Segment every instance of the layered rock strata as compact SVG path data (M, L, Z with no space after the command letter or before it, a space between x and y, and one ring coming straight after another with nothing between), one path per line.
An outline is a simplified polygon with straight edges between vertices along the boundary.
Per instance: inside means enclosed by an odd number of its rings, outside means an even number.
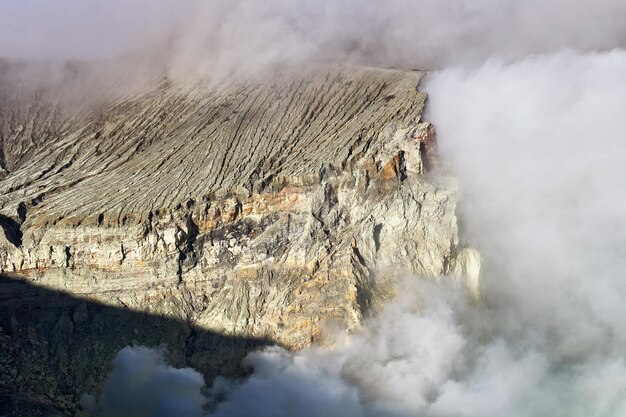
M374 69L332 67L284 77L253 80L209 90L163 84L149 93L122 100L78 120L39 119L38 111L2 110L2 143L33 143L26 153L14 147L0 189L0 271L27 283L108 308L167 318L224 337L260 340L297 350L323 340L325 327L353 329L390 294L394 278L408 273L431 278L453 273L477 294L479 261L475 252L459 245L454 179L430 172L436 165L434 127L421 119L427 95L417 90L423 73ZM216 375L214 339L184 349L181 361ZM19 338L21 299L6 293L0 299L4 332L13 325L13 339ZM50 326L71 318L78 306L69 304L57 310ZM156 343L159 339L134 340L130 335L119 343ZM67 348L77 350L93 336L85 336ZM69 364L67 373L87 372L82 368ZM55 128L39 130L40 120ZM166 335L161 340L176 346Z

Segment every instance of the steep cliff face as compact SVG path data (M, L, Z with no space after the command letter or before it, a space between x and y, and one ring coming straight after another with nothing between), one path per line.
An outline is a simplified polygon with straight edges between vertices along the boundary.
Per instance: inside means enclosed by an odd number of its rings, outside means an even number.
M323 340L325 325L353 330L391 294L393 279L405 272L435 278L449 273L464 278L471 291L478 292L476 253L459 245L454 179L429 172L437 163L434 153L434 127L420 119L427 95L417 90L422 73L360 68L325 68L279 79L255 80L210 91L163 85L150 93L120 101L93 114L72 121L41 117L35 108L2 110L2 145L13 150L3 166L7 176L0 183L0 271L27 282L112 308L169 318L213 334L267 341L297 350ZM213 339L189 344L189 333L180 337L187 347L180 359L214 376L216 356ZM24 306L19 296L11 297L9 289L0 300L5 328L13 326L13 344L21 341L18 310ZM122 334L119 343L156 343L159 339ZM76 306L62 306L54 320L70 320ZM90 339L84 335L68 345L76 351ZM69 362L68 374L88 371ZM97 380L81 384L79 391L92 389ZM42 120L50 126L38 134ZM160 342L177 345L165 335Z

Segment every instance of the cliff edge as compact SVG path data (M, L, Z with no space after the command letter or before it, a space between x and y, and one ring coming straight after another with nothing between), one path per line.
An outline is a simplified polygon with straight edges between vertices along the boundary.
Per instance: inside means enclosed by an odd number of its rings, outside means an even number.
M0 326L4 349L15 352L13 363L5 363L0 395L18 387L59 410L70 409L80 392L93 392L103 380L102 369L119 349L128 344L164 344L180 362L204 371L208 377L236 371L236 366L224 367L224 355L235 364L248 350L240 347L274 343L297 350L314 343L326 343L324 328L356 329L393 291L393 280L404 274L432 277L455 274L477 295L477 255L458 243L456 182L444 174L433 175L436 164L434 127L421 119L427 95L417 89L423 73L368 68L328 67L279 78L258 79L209 90L164 84L147 93L127 98L79 117L66 118L51 105L35 99L28 103L4 96L0 113L0 144L2 148L0 190L0 273L4 274L0 305ZM152 329L146 332L138 325L117 333L113 328L105 345L92 332L78 331L107 309L177 321L187 330L160 335ZM27 362L49 377L46 392L33 388L33 376L13 373ZM199 337L199 332L256 342L222 346L216 337ZM68 296L60 303L45 305L44 289ZM55 328L63 329L61 336L50 338Z

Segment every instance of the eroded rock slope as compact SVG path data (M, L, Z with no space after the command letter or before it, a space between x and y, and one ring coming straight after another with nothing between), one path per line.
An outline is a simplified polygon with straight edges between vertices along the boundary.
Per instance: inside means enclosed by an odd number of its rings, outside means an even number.
M322 339L325 325L353 330L390 292L392 278L407 273L431 277L477 270L477 256L459 245L454 180L429 172L435 164L433 127L421 119L427 95L417 90L422 73L362 68L332 67L274 79L253 80L208 91L163 84L150 93L125 99L78 119L55 119L51 110L3 108L0 120L4 155L10 147L10 163L4 163L5 178L0 182L0 271L27 282L105 306L171 318L219 335L269 341L297 350ZM214 372L206 342L189 349L189 341L183 356L195 367ZM21 297L0 297L5 320L15 336L20 334L17 312ZM72 320L73 307L62 307L54 320ZM467 286L477 292L476 273L471 273ZM44 120L47 124L43 134L38 126Z

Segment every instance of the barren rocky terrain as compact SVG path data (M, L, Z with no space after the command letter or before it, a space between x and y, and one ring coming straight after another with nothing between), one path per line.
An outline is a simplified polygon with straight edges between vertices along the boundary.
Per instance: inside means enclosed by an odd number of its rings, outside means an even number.
M436 278L448 273L477 296L479 256L459 242L456 185L437 162L434 126L421 119L427 96L418 89L423 73L369 68L328 67L307 70L297 75L254 79L209 89L163 83L146 93L133 95L78 116L69 117L45 94L22 95L4 92L0 100L0 284L0 397L13 398L11 408L26 403L60 413L73 414L80 394L97 390L116 351L129 344L165 345L175 363L201 369L208 379L218 374L240 374L239 360L251 349L271 342L297 350L315 343L330 343L325 328L354 330L393 293L393 280L407 274Z

